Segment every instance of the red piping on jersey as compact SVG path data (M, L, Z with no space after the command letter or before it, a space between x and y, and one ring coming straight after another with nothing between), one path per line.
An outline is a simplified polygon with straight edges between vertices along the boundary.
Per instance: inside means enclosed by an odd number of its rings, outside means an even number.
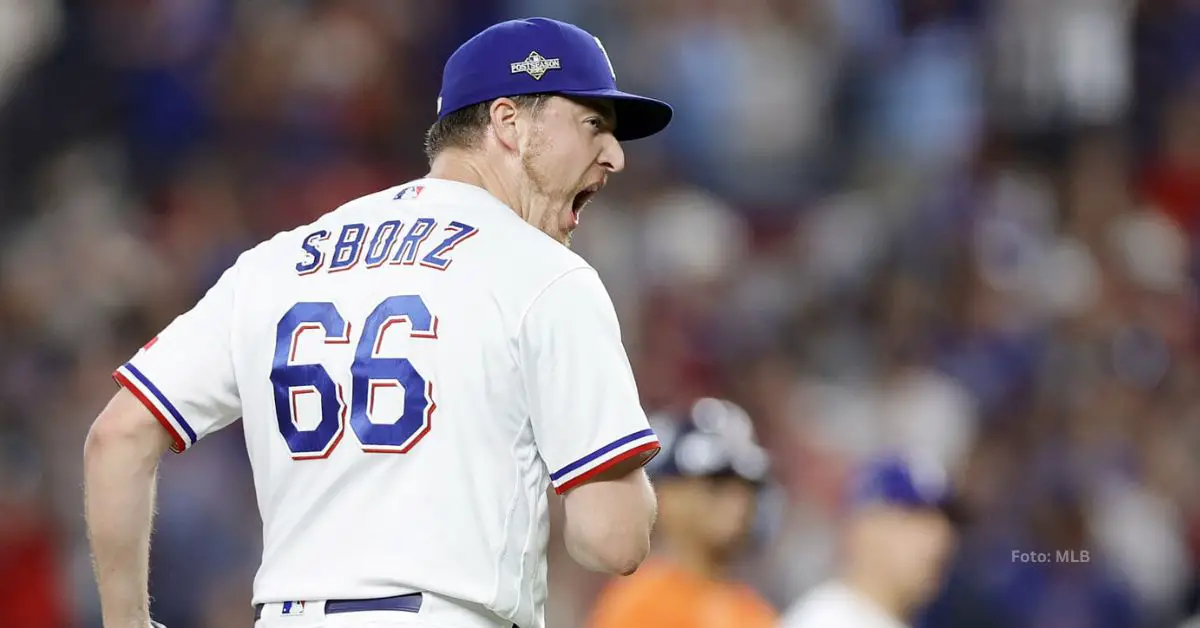
M563 483L555 488L555 493L561 495L573 488L589 481L596 476L616 465L636 455L649 451L661 449L658 441L653 442L644 444L624 452L580 475Z
M131 381L118 371L114 371L112 375L117 384L130 391L150 412L164 428L173 439L171 450L176 453L181 453L186 449L185 442L182 436L151 400Z

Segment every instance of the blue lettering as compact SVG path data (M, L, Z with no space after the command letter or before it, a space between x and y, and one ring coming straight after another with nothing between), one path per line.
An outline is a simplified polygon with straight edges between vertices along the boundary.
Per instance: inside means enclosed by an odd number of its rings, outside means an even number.
M415 264L419 247L428 238L436 224L434 218L419 218L414 224L402 241L395 257L391 260L390 264L398 264L411 265Z
M344 225L332 255L329 272L337 272L350 269L359 261L362 249L362 243L368 230L364 224L360 223Z
M445 230L452 233L420 261L422 266L433 268L444 271L449 267L453 260L442 257L447 254L463 241L478 233L478 229L464 223L453 221Z
M320 242L326 240L330 235L328 231L324 230L320 230L310 234L303 239L302 246L302 250L309 258L305 261L301 261L295 265L296 272L301 275L306 275L315 272L320 269L324 262L324 253L317 248L315 242Z
M438 223L432 216L416 219L401 238L401 230L405 228L404 221L396 219L381 222L374 230L363 223L346 224L342 228L331 251L323 251L320 243L331 239L332 231L325 229L315 231L304 237L301 243L304 258L295 264L294 269L300 275L308 275L326 268L328 272L340 272L354 268L364 257L367 269L378 268L385 264L413 266L419 261L421 266L442 271L447 270L453 262L451 254L456 247L479 232L476 227L454 220L443 228L443 240L422 256L422 246L438 228Z
M382 265L390 254L399 231L403 226L403 222L398 220L391 220L383 223L377 228L367 252L365 261L367 268L374 268Z

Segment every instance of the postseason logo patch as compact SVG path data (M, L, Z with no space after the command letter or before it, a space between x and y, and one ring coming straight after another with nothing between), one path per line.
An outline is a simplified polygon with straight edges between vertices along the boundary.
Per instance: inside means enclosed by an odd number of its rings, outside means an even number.
M535 80L539 80L550 70L561 69L561 63L559 58L555 58L547 59L535 51L531 51L525 60L509 64L511 74L526 73Z

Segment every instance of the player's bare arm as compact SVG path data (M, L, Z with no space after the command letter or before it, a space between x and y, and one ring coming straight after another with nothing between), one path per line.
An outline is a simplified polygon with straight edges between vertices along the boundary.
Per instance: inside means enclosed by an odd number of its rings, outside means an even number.
M613 574L626 575L633 574L649 554L651 531L656 517L657 507L654 491L642 465L652 454L648 452L621 462L598 476L593 481L570 490L564 497L565 518L564 541L572 558L587 569Z
M102 608L104 628L144 628L149 625L148 584L149 545L155 496L155 479L159 461L172 443L172 439L151 414L129 391L121 389L93 423L86 440L84 452L85 514Z

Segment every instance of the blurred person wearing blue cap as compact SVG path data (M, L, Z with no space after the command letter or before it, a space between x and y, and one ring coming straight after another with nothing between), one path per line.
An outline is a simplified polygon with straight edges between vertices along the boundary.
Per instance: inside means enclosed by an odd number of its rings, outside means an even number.
M434 122L424 139L431 167L428 176L350 201L304 226L277 235L239 256L195 307L179 316L112 375L122 387L92 425L84 450L85 509L105 627L149 625L148 557L157 466L168 449L182 454L204 437L241 420L263 523L263 553L252 593L256 627L417 625L444 628L544 627L549 529L548 488L563 497L565 545L573 558L587 569L615 575L632 574L648 555L657 499L643 466L660 448L641 404L612 301L594 268L566 247L584 206L626 162L620 143L664 130L673 111L663 102L617 90L612 64L599 38L571 24L532 17L493 25L464 43L446 62Z
M634 575L609 584L596 602L588 628L627 628L633 626L652 626L658 628L768 628L776 625L777 613L755 590L730 578L730 566L750 540L760 491L767 479L769 461L765 450L757 444L750 418L743 409L726 399L702 398L683 411L667 412L651 418L663 451L647 466L656 484L660 510L656 533L656 554Z
M784 614L780 628L906 628L916 613L936 595L955 544L954 524L961 520L962 513L952 496L945 471L934 463L924 463L899 456L886 456L866 464L853 475L849 494L850 508L839 559L840 572L832 579L815 587L794 603Z

